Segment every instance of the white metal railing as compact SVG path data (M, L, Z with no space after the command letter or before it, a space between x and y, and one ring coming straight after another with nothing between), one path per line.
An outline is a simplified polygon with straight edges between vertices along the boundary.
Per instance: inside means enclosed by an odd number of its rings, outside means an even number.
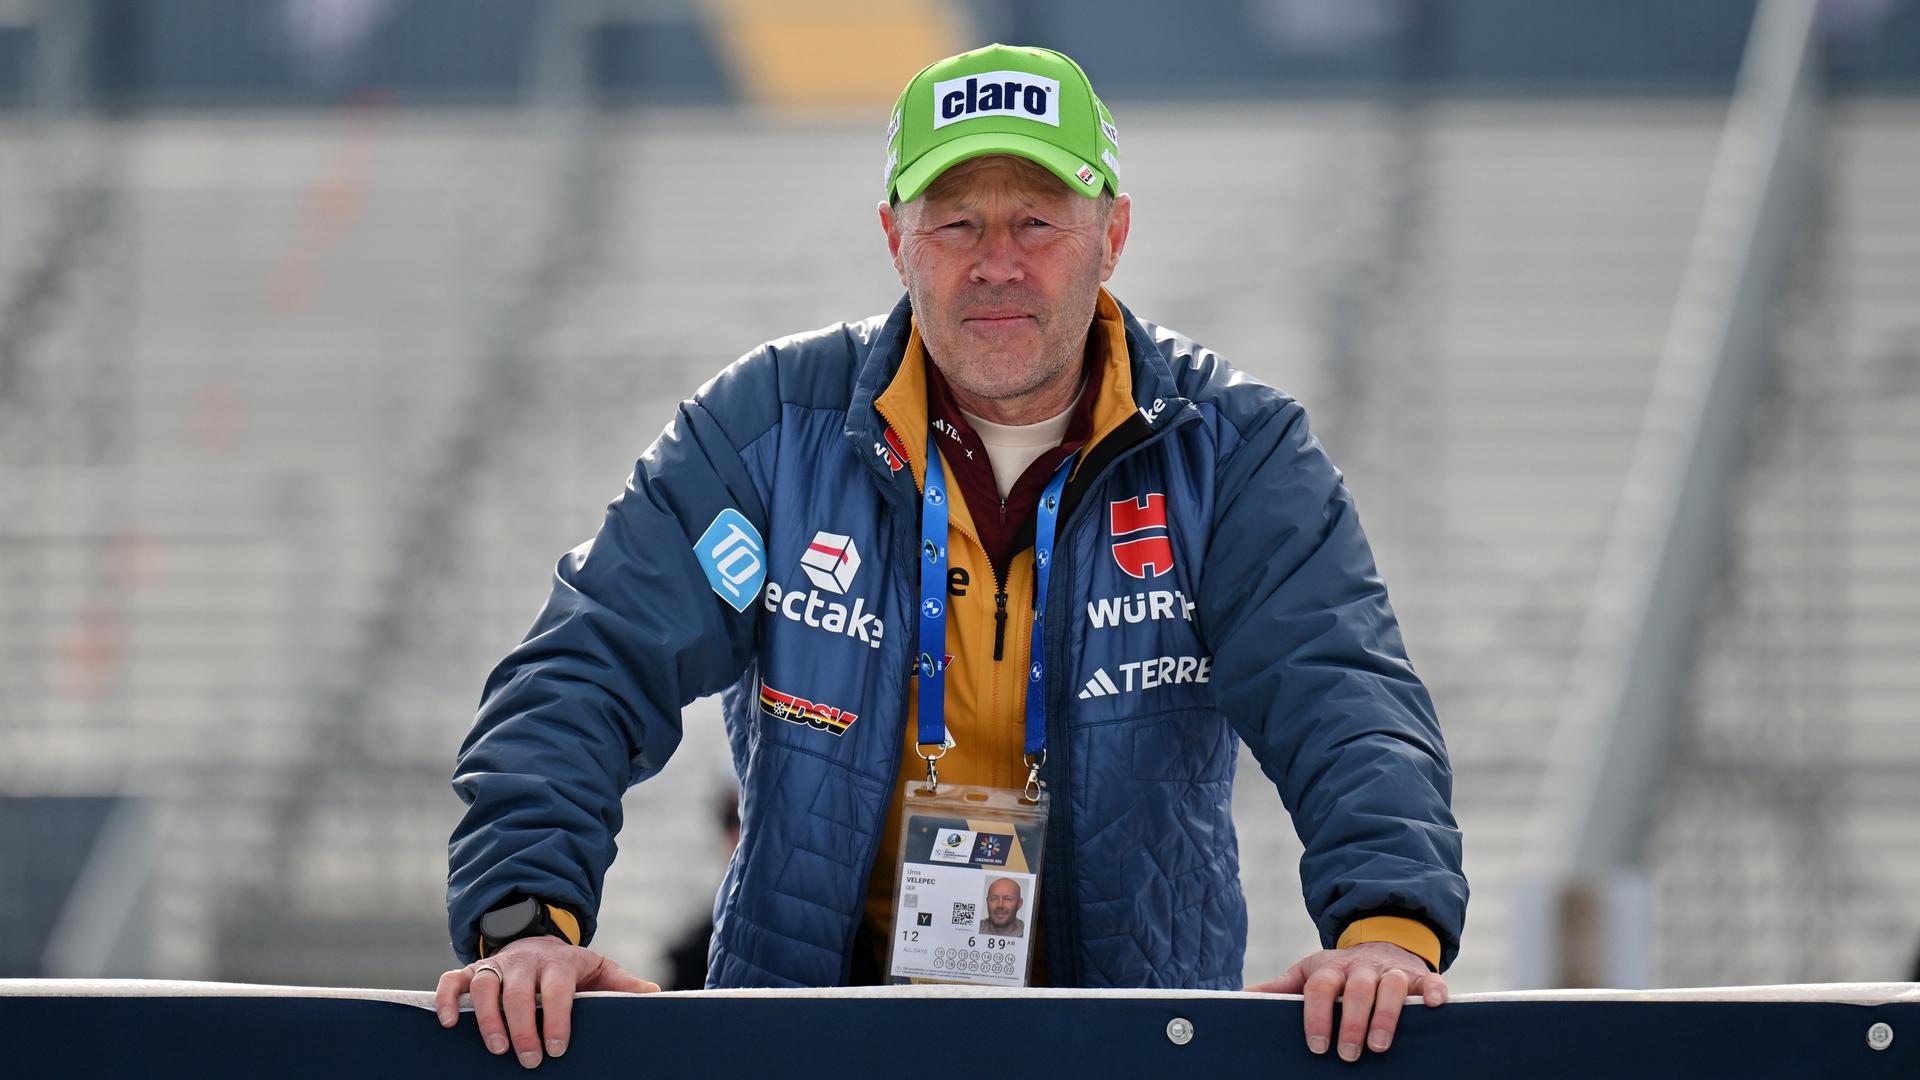
M1813 55L1815 0L1763 0L1756 14L1680 291L1574 656L1568 693L1553 733L1538 829L1538 861L1553 882L1597 880L1636 864L1692 668L1701 616L1728 540L1726 495L1735 488L1745 463L1744 427L1771 361L1775 303L1813 179L1812 141L1818 80Z

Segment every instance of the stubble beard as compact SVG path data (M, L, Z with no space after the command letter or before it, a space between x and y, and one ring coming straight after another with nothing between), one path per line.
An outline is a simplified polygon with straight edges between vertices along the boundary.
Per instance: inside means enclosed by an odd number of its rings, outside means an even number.
M1090 295L1084 316L1077 312L1067 315L1064 320L1043 311L1037 355L1029 358L966 347L960 340L964 332L955 320L949 341L945 333L930 334L924 318L919 322L923 340L934 363L950 384L967 395L999 403L1023 398L1062 378L1065 372L1078 372L1084 353L1086 334L1091 324L1097 301ZM916 313L927 310L921 303L924 292L909 274L909 293Z

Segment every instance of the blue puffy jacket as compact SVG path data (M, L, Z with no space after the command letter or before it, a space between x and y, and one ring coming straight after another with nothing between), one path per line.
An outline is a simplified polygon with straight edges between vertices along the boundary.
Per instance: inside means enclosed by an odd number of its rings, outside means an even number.
M1238 735L1277 787L1306 848L1300 866L1306 902L1327 946L1354 919L1381 914L1413 916L1438 933L1444 968L1456 952L1467 899L1446 754L1428 693L1413 672L1348 492L1294 402L1181 336L1124 315L1138 415L1089 451L1066 494L1046 618L1048 758L1043 775L1054 794L1040 904L1054 985L1239 988L1247 927L1230 806ZM905 298L891 314L768 343L729 367L689 399L643 458L594 539L560 559L551 597L526 639L494 670L456 765L454 788L470 807L450 840L449 925L456 954L473 961L479 916L517 892L563 903L582 913L588 941L622 818L621 793L665 765L680 740L683 706L719 691L742 788L742 838L716 899L711 986L819 986L844 984L901 753L914 650L919 499L911 473L891 467L874 401L902 362L911 316ZM1171 614L1120 568L1104 506L1163 492L1174 566L1154 587L1181 595ZM852 577L803 609L762 600L810 589L799 559L819 532L850 537L864 558ZM845 724L802 723L761 706L761 686L805 686Z

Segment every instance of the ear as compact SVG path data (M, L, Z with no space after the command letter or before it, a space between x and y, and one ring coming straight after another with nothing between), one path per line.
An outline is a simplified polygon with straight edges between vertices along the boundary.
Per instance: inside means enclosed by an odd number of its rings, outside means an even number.
M889 201L882 200L877 207L881 225L885 235L892 262L903 287L908 286L901 246L902 238L900 216Z
M1103 240L1103 261L1100 281L1105 282L1111 278L1123 251L1129 234L1131 200L1129 194L1121 193L1116 196L1110 211Z

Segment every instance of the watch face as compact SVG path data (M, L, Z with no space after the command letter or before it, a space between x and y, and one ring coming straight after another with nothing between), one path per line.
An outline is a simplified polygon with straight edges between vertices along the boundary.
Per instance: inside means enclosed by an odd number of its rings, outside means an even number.
M488 912L480 920L480 930L483 936L496 940L510 937L525 930L533 924L539 912L536 900L529 898L514 904Z

